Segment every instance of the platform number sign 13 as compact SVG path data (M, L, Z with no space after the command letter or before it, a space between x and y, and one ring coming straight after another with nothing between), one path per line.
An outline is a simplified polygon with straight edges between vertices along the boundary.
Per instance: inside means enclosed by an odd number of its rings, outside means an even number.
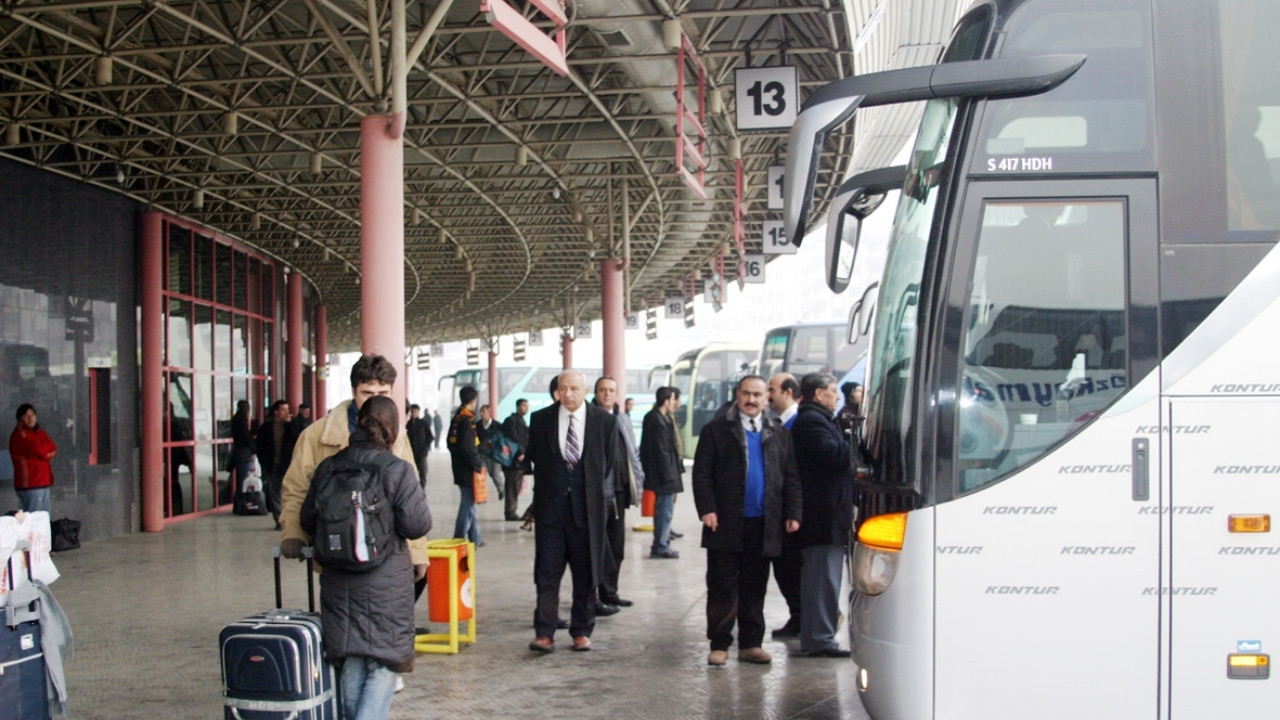
M763 250L765 254L794 254L798 251L795 245L791 244L785 234L783 220L764 220L763 225Z
M684 316L684 301L682 296L672 296L665 298L664 306L664 319L682 319Z
M761 254L747 254L743 256L743 282L750 284L763 284L765 281L765 256Z
M741 131L790 129L795 120L799 104L797 71L794 66L744 68L735 70L735 92L737 129Z
M780 210L784 209L783 189L785 166L778 165L776 166L769 166L767 170L767 209L772 210Z

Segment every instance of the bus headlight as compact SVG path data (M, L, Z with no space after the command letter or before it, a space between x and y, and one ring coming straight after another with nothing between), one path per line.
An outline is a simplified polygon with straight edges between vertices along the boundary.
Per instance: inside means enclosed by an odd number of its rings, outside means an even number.
M876 548L857 542L854 548L852 581L857 592L872 596L881 594L886 591L894 579L898 564L899 551Z

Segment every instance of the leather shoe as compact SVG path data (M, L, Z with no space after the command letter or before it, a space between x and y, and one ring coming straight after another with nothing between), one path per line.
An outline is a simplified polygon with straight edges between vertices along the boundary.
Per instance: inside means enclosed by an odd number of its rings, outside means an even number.
M674 550L668 550L660 552L651 551L650 558L666 559L677 559L680 557L678 552Z
M709 666L722 666L726 665L728 657L727 651L723 650L711 650L708 656L707 662Z
M553 639L546 637L536 637L528 646L530 650L546 654L551 653L555 651L555 645Z
M597 617L605 617L614 615L620 612L620 608L616 605L598 602L595 607L595 613Z
M682 538L685 534L672 530L668 532L671 539L677 539Z
M563 619L558 619L557 624L557 629L568 629L570 626L570 621Z
M576 652L584 652L592 650L592 644L589 638L584 636L581 636L573 638L572 650Z
M791 618L782 626L772 631L770 636L774 639L793 637L799 636L800 632L800 624L797 619Z
M520 516L516 515L508 515L504 516L504 521L520 521L524 519Z
M614 605L620 607L631 607L635 603L631 600L619 597L613 597L611 598L601 598L602 602L610 605Z
M740 661L758 664L767 664L771 662L771 655L759 647L754 648L741 649L738 656Z
M851 658L851 651L834 646L807 653L808 657L844 658Z

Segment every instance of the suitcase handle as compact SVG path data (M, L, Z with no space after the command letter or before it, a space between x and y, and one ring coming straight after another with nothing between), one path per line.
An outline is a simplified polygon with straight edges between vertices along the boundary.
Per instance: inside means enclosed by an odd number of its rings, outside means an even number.
M316 605L313 578L314 572L311 561L314 550L310 547L303 547L301 551L303 557L307 559L306 565L308 598L309 612L316 612ZM278 610L283 608L282 595L281 564L281 551L279 546L274 546L272 550L274 569L275 606Z

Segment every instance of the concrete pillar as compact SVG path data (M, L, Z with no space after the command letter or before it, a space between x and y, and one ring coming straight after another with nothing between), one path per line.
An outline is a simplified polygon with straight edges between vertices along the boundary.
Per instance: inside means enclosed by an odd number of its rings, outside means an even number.
M302 361L303 337L303 278L299 272L290 272L287 277L287 316L286 359L286 399L294 412L303 400L303 365Z
M404 202L403 139L391 133L396 117L387 115L370 115L361 120L361 261L362 353L383 355L395 366L400 375L391 394L398 408L403 409L406 397L404 375Z
M623 304L624 292L623 287L624 281L622 264L612 259L601 261L600 269L602 298L603 374L614 378L617 384L619 404L626 397L625 320Z
M488 353L488 392L489 396L487 402L490 406L493 417L500 422L502 419L497 417L499 400L500 401L497 364L497 354L492 351Z
M315 347L316 361L314 401L312 411L313 420L325 416L328 410L327 403L328 355L327 350L327 306L319 305L314 308L313 324L315 335Z
M141 527L144 532L157 532L164 529L164 464L162 443L164 438L165 382L163 371L164 339L162 286L164 255L162 214L151 212L142 215L140 304L141 312L141 463ZM200 468L202 473L212 469Z
M573 338L569 331L564 331L561 336L562 368L566 370L573 368L572 351Z

